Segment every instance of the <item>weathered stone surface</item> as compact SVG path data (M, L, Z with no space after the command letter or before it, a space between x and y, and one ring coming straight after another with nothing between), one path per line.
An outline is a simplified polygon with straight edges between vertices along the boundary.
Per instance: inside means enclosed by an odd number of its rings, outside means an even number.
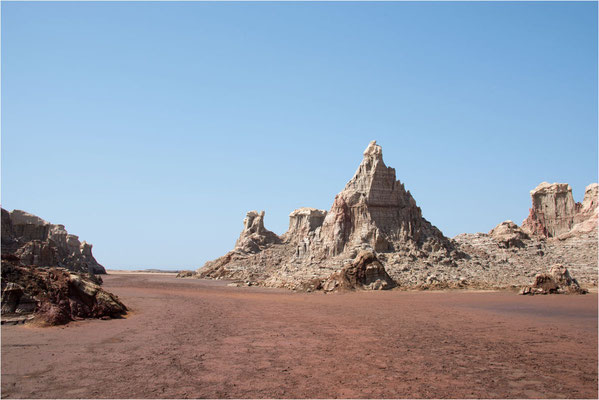
M2 255L2 319L33 315L35 319L46 324L53 325L62 324L74 320L85 318L95 318L116 317L125 313L127 309L120 301L117 296L103 290L94 280L92 275L71 272L61 268L43 268L36 266L22 266L18 257L11 255Z
M483 287L525 286L534 276L545 273L547 265L568 264L570 272L577 276L580 281L590 286L597 286L598 261L597 210L597 183L587 186L583 202L574 204L569 184L551 184L542 183L532 193L533 207L521 230L509 220L499 225L487 234L460 234L453 239L459 249L468 255L457 263L471 285ZM551 213L545 214L538 210L551 209ZM570 230L564 231L570 225Z
M522 229L529 234L545 237L555 237L568 232L574 227L575 223L581 223L588 219L596 208L597 190L595 184L588 187L588 197L585 203L582 204L574 202L570 185L563 183L556 183L550 184L544 181L531 191L532 205L529 215L522 225Z
M489 232L489 235L499 243L501 247L508 248L512 247L516 247L521 248L525 246L524 241L529 239L529 236L513 222L510 219L501 223Z
M321 232L323 250L326 255L333 256L341 254L345 251L361 248L365 245L377 252L393 252L403 248L415 251L425 248L427 253L434 252L448 257L453 249L451 244L440 231L423 218L420 209L411 195L396 178L394 169L386 166L383 161L381 147L373 140L364 152L364 157L355 175L347 184L344 190L336 196L331 209L324 220Z
M352 263L348 263L339 271L333 274L324 281L320 287L326 292L328 292L345 289L359 289L380 290L391 289L396 285L387 273L384 267L378 260L373 251L361 251L356 257Z
M340 283L357 256L363 251L372 253L394 283L402 288L438 289L457 288L496 288L519 287L529 283L534 276L545 271L547 265L558 263L567 264L569 268L584 284L597 286L597 184L589 185L582 203L575 203L569 185L543 183L533 190L531 214L521 228L511 221L504 221L488 233L464 234L449 239L425 219L411 194L395 176L395 170L384 165L381 147L372 141L366 149L355 175L335 198L329 212L312 208L301 208L290 213L289 230L279 238L264 228L263 213L250 212L244 223L244 228L235 248L225 255L204 265L194 276L217 279L228 279L260 285L310 291L346 285Z
M264 227L264 216L266 212L262 211L259 213L255 211L248 212L244 221L244 228L237 241L235 247L236 250L245 253L257 253L259 252L269 245L281 242L281 239L275 234Z
M63 225L57 225L49 223L39 217L20 210L14 210L10 213L2 208L2 255L13 254L17 256L23 265L33 265L43 267L61 267L73 271L97 274L106 274L104 267L98 263L92 254L92 245L85 242L80 242L77 236L68 233Z
M550 272L536 275L533 285L522 288L520 294L528 295L541 294L560 294L564 293L573 294L583 294L587 293L587 290L581 288L576 279L572 278L567 268L560 264L556 264L551 268Z
M363 154L363 159L354 176L336 197L329 212L312 208L301 208L290 213L289 230L280 237L264 228L264 213L250 212L244 221L244 228L234 249L224 256L205 264L198 272L198 277L252 281L268 286L295 288L313 287L312 283L327 278L347 265L364 249L376 253L379 261L390 274L398 274L407 264L424 266L428 263L438 262L450 266L461 256L449 239L422 217L422 213L411 195L395 177L395 170L384 165L381 147L372 141Z

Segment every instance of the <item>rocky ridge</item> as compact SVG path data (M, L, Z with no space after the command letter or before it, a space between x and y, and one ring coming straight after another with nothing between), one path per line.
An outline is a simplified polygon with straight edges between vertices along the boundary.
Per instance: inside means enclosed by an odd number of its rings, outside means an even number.
M57 225L49 223L39 217L20 210L9 212L1 208L1 233L2 255L14 254L22 264L44 267L58 267L65 268L71 271L95 274L105 274L106 272L103 266L98 263L92 254L92 245L84 241L80 242L78 236L69 234L63 225Z
M368 285L345 284L348 269L363 251L372 254L376 261L393 284L375 286L379 289L392 287L430 289L457 288L506 288L529 284L537 274L547 272L547 265L564 264L586 285L597 285L597 184L588 185L583 203L574 203L570 185L543 183L531 192L532 205L529 216L519 228L513 221L505 221L488 233L462 234L450 239L425 219L411 194L396 177L395 170L384 165L381 146L372 141L364 152L362 161L353 177L335 198L329 211L301 208L290 213L289 230L279 237L264 227L264 212L249 211L244 222L244 228L233 250L218 259L208 262L192 276L199 278L231 279L250 284L305 290L332 288L376 288Z

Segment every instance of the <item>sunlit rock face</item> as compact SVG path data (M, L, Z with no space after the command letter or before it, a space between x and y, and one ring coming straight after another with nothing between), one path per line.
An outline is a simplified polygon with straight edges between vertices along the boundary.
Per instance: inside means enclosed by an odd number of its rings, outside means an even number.
M45 267L62 267L72 271L99 274L106 273L104 267L98 263L92 254L92 245L85 242L80 242L78 236L69 234L63 225L52 224L34 215L21 210L14 210L10 213L2 208L2 254L13 254L17 256L23 265L29 265Z
M400 250L415 250L423 247L427 242L429 250L451 252L451 245L441 232L422 217L422 213L411 194L396 177L395 169L386 166L383 160L382 149L374 140L365 150L363 159L354 176L346 185L343 191L336 196L331 209L324 220L321 232L323 249L326 254L334 256L356 248L368 247L378 252L392 252Z
M194 276L207 278L236 280L235 285L260 285L310 291L317 290L327 291L405 287L425 289L464 288L502 288L528 285L534 275L546 273L547 265L562 263L585 285L597 286L597 184L588 185L582 203L574 202L570 185L542 183L531 192L532 204L531 213L520 228L513 221L504 221L487 233L461 234L450 240L424 218L412 195L396 177L396 170L385 165L381 146L374 141L366 147L354 176L335 197L329 211L306 207L291 211L288 231L279 237L264 227L264 212L251 211L246 216L241 233L234 249L223 256L205 264Z
M234 249L224 256L205 264L198 272L198 277L237 279L269 286L298 287L322 287L321 283L333 273L339 271L363 251L382 254L375 262L377 274L387 274L383 261L387 261L390 269L397 274L408 263L417 264L440 262L449 265L460 256L449 239L422 217L422 212L409 192L396 177L394 169L386 166L383 160L381 147L373 140L363 153L363 158L354 176L335 198L329 212L307 207L294 210L289 216L289 229L280 238L264 227L264 212L251 211L246 216L243 230ZM390 276L388 281L380 279L381 284L349 285L357 288L394 287ZM388 254L391 258L387 260L384 254Z
M573 230L580 231L587 231L596 229L597 223L597 197L598 187L597 183L587 186L582 204L574 201L570 185L563 183L551 183L543 182L530 192L532 203L529 215L522 225L522 229L530 234L542 237L557 237L568 233Z

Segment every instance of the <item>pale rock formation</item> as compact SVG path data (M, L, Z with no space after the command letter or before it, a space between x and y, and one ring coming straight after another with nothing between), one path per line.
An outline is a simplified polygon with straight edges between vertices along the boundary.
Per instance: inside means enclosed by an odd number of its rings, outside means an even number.
M198 272L198 277L235 279L270 286L296 288L314 287L313 282L320 282L347 266L363 249L377 253L378 261L394 280L408 264L424 268L431 263L439 263L451 267L461 255L441 232L422 217L422 213L412 196L396 178L394 169L386 166L383 161L381 147L372 141L364 151L363 159L354 176L336 197L329 212L312 208L301 208L292 212L289 217L289 230L279 238L264 228L263 213L249 212L244 222L244 228L234 249L224 256L205 264Z
M264 218L265 212L263 211L259 213L255 211L251 211L246 214L246 218L244 220L244 228L237 241L235 247L235 249L244 253L257 253L264 249L268 245L281 242L281 239L275 234L264 227Z
M582 203L577 203L577 212L574 217L574 225L570 232L569 232L560 236L561 240L575 235L587 234L597 230L598 224L599 209L598 208L598 196L599 186L596 182L587 186L585 192L584 198Z
M552 264L567 264L571 272L587 285L597 285L597 184L589 185L582 203L575 203L569 185L543 183L531 192L532 202L531 214L521 228L511 221L504 221L488 233L462 234L450 240L425 219L411 194L395 176L395 170L384 165L381 146L372 141L364 152L362 160L354 176L335 198L329 212L312 208L300 208L289 215L289 230L280 237L264 228L264 213L250 212L244 222L244 228L234 250L198 269L195 277L236 280L235 285L259 285L311 291L353 287L369 289L396 286L400 288L437 289L469 287L487 289L522 287ZM355 264L361 254L371 254L376 261ZM368 277L365 285L359 276Z
M377 252L395 252L401 250L416 251L424 247L448 256L452 249L449 242L440 231L423 218L420 209L411 195L396 178L394 169L386 166L383 161L381 147L373 140L364 152L364 157L353 178L348 182L343 191L336 196L331 209L324 221L321 232L324 253L329 256L335 256L349 249L367 246Z
M501 223L489 232L489 235L499 243L501 247L507 248L514 247L524 247L524 241L529 239L529 236L512 221L508 220Z
M315 242L320 236L321 227L327 214L327 211L305 207L293 211L289 216L289 228L287 232L282 235L282 241L288 244L296 246L295 258L301 258L309 257L311 254L311 244Z
M567 268L560 264L556 264L551 268L550 272L536 275L533 285L522 288L520 294L526 295L543 294L561 294L565 293L570 294L583 294L587 293L587 290L581 288L576 279L572 278Z
M106 273L104 267L97 262L92 254L92 245L85 242L81 243L78 236L69 234L63 225L52 224L32 214L19 210L14 210L10 213L2 208L2 255L13 254L20 258L22 264L46 267L63 267L73 271L101 274Z
M529 215L522 225L522 229L529 234L547 237L556 237L571 230L574 224L574 220L577 209L576 203L574 202L570 185L562 183L555 183L551 184L543 182L530 192L532 200L532 207Z
M535 190L531 191L533 204L529 217L525 220L521 229L510 221L503 222L487 234L460 234L452 240L468 256L458 262L459 268L468 279L471 285L483 287L525 286L531 279L540 274L545 274L547 264L567 264L570 271L587 285L597 286L598 261L597 212L597 184L587 185L583 203L574 203L569 185L541 183ZM551 211L544 214L543 209Z

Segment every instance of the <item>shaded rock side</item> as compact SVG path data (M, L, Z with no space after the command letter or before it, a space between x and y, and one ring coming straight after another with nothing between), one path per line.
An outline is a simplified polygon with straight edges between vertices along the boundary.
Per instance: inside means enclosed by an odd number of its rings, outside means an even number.
M19 259L13 255L2 255L2 315L3 319L18 317L34 316L36 320L49 325L57 325L84 318L106 318L117 317L126 313L127 309L116 296L102 289L91 275L71 272L61 268L41 268L37 266L24 266L19 264Z
M556 264L551 268L550 272L536 275L533 285L522 288L520 294L526 295L543 294L583 294L587 293L587 290L581 288L576 279L572 278L567 268L560 264Z
M14 210L10 213L2 208L2 254L15 254L24 265L33 265L43 267L60 267L73 271L97 274L106 274L104 267L97 262L92 253L92 245L86 242L80 242L78 236L69 234L63 225L57 225L49 223L39 217L20 210Z
M347 264L339 271L333 274L324 281L319 287L326 292L348 289L384 290L394 288L396 284L387 273L384 267L373 252L369 251L362 251L356 257L353 262Z

